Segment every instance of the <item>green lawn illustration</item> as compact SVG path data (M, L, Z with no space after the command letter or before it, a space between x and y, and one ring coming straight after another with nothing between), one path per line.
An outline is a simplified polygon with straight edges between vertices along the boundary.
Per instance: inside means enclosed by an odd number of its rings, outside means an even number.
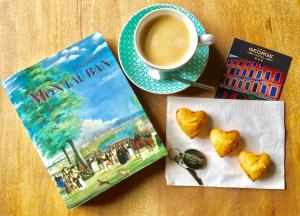
M119 182L129 176L122 176L120 170L130 170L130 175L131 175L137 172L141 169L159 159L161 156L166 154L164 148L161 146L157 146L158 152L150 157L143 160L139 158L135 157L129 160L126 164L122 165L116 165L111 168L107 170L103 170L97 173L92 177L85 182L87 186L83 191L77 191L68 196L65 192L66 191L62 191L61 194L63 197L68 208L72 208L80 204L102 192L108 189ZM146 147L140 150L142 156L147 154L150 152ZM97 181L99 180L103 182L109 181L109 184L103 183L105 184L101 184Z

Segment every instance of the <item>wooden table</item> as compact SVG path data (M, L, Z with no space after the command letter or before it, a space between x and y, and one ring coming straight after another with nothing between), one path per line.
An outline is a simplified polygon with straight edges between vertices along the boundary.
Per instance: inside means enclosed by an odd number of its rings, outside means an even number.
M294 57L281 98L285 102L286 114L286 190L262 190L179 187L167 187L164 176L164 159L158 162L76 209L68 211L65 206L31 142L20 120L2 87L0 89L0 183L1 187L0 204L0 216L13 215L49 215L53 216L66 215L200 215L300 215L300 101L299 97L300 93L299 83L300 75L300 2L296 0L274 1L156 1L149 0L145 1L106 1L94 0L78 1L52 0L48 1L22 0L0 0L0 70L2 79L21 69L25 68L96 31L102 32L116 56L118 39L122 27L131 15L142 8L155 3L169 2L184 7L200 19L207 31L215 35L217 39L211 50L207 68L200 80L208 84L216 85L234 36L278 51ZM145 92L133 86L135 91L149 116L161 136L165 141L166 123L166 96L156 95ZM203 97L213 97L211 93L193 88L190 88L176 95Z

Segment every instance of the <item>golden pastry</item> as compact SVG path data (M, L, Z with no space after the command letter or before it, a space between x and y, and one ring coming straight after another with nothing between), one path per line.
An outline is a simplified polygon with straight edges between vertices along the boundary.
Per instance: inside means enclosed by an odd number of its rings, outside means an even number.
M247 151L242 151L241 153L240 151L239 158L240 164L243 169L248 176L252 181L254 181L261 177L268 169L271 162L269 155L266 153L264 153L257 155Z
M182 108L176 111L176 119L180 127L186 135L192 138L196 137L200 132L206 123L207 121L207 116L205 112L203 111L198 111L194 112L186 108Z
M220 157L224 157L226 155L230 154L238 145L240 136L238 131L236 130L227 131L223 131L219 129L212 129L210 133L210 139L216 151Z

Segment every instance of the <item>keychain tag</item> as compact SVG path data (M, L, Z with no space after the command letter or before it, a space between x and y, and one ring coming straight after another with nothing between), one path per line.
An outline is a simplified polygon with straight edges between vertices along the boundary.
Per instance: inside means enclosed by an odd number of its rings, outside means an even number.
M189 149L185 151L183 155L183 161L189 168L194 169L199 169L204 168L206 160L202 153L199 151L195 149Z
M180 150L176 148L170 148L168 152L168 157L172 160L173 160L182 167L186 169L193 177L197 182L200 186L201 185L203 184L201 180L197 175L195 171L195 169L199 169L204 168L206 164L206 160L203 154L199 151L195 149L189 149L184 152L185 153L180 152Z

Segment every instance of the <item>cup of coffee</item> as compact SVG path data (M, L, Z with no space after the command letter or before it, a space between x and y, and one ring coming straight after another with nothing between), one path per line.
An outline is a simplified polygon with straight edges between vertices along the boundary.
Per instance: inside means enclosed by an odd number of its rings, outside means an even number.
M152 68L161 71L173 71L185 65L192 57L199 46L208 45L212 44L214 41L214 35L208 34L198 35L195 26L189 17L180 11L173 9L158 9L149 13L142 18L135 29L134 40L135 48L142 61Z

